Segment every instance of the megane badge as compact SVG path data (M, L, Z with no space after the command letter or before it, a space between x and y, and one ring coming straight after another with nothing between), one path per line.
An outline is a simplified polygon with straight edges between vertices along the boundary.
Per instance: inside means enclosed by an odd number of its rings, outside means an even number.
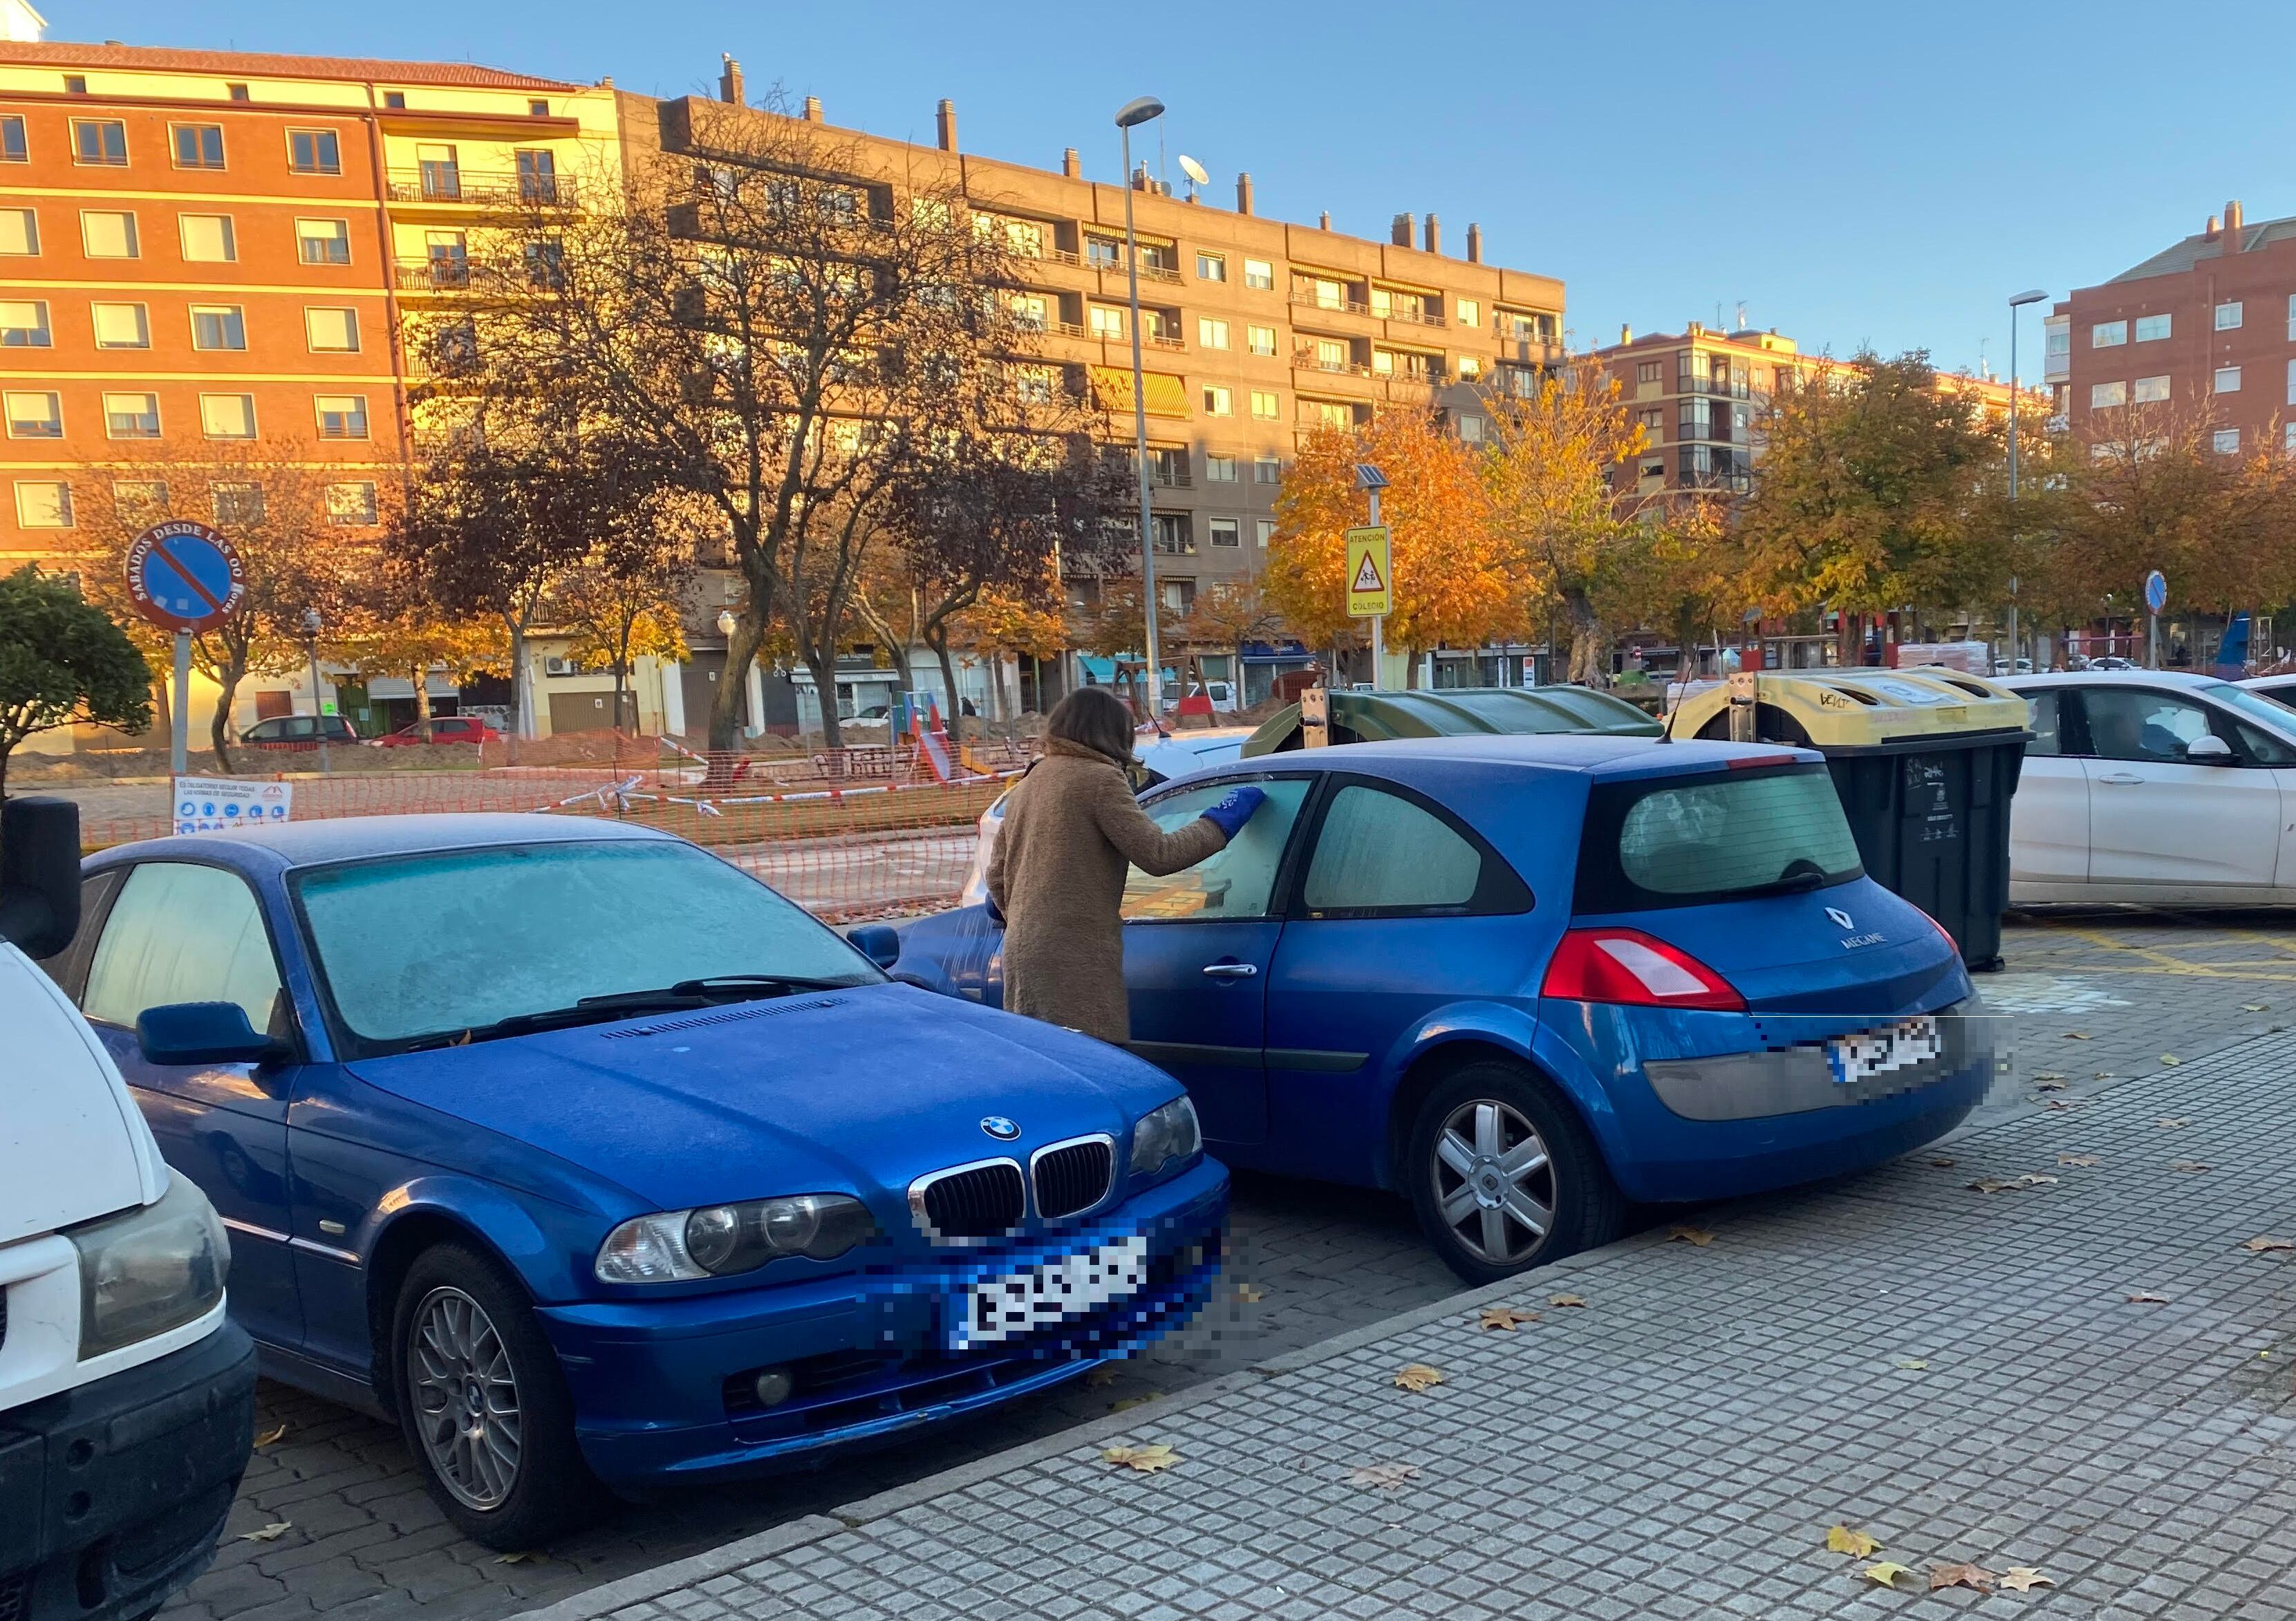
M1013 1141L1019 1136L1021 1129L1015 1121L1001 1116L992 1116L982 1118L980 1124L982 1130L992 1138L1004 1142Z
M1853 919L1845 911L1829 906L1826 910L1826 916L1843 930L1849 930L1855 927Z

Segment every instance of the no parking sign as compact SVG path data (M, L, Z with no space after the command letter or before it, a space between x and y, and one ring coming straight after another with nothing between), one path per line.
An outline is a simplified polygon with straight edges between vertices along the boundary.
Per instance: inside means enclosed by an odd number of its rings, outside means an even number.
M171 631L197 633L227 618L243 602L247 588L244 569L234 547L222 534L193 520L171 520L148 528L132 543L126 558L126 572L132 597L140 613Z

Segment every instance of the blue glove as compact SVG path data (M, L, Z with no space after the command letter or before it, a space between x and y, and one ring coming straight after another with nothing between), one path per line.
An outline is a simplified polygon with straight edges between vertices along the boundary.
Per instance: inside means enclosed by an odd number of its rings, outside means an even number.
M1220 827L1227 840L1231 842L1264 801L1266 795L1260 788L1242 785L1232 790L1224 798L1203 812L1202 818Z

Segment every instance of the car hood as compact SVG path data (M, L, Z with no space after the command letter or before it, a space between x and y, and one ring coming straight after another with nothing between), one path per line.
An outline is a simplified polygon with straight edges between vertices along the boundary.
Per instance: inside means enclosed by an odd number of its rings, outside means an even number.
M648 1208L676 1209L734 1199L816 1191L855 1192L891 1213L915 1176L941 1168L1102 1131L1127 1144L1132 1121L1180 1091L1166 1074L1119 1050L1060 1028L894 983L806 994L354 1062L351 1069L368 1085L550 1154L627 1189ZM983 1129L988 1117L1002 1117L1021 1127L1017 1140L999 1141Z

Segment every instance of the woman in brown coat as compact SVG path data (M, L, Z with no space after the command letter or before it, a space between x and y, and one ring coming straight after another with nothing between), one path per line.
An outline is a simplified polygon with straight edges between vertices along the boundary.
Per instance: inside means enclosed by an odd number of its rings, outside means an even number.
M1182 871L1222 849L1265 798L1258 788L1240 787L1190 824L1167 833L1136 804L1127 772L1132 755L1133 726L1126 707L1104 688L1085 687L1062 699L1049 717L1047 751L1013 790L988 866L987 883L992 906L1005 921L1003 1007L1119 1044L1129 1036L1120 908L1128 864L1158 877Z

